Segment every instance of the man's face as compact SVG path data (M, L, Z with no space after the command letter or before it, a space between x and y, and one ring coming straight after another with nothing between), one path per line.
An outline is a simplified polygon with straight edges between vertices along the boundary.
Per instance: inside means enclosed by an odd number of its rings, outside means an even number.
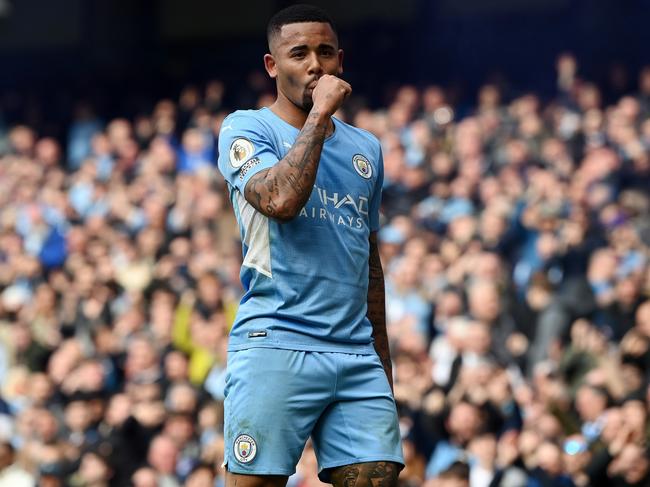
M480 420L476 407L467 403L460 403L452 408L448 421L448 430L461 444L465 444L474 437L480 425Z
M337 75L342 74L342 65L343 51L339 49L336 35L328 23L314 22L304 22L284 25L279 33L271 39L271 54L265 55L265 66L270 76L276 79L278 97L284 97L296 106L306 111L311 109L313 104L312 93L318 79L324 74Z

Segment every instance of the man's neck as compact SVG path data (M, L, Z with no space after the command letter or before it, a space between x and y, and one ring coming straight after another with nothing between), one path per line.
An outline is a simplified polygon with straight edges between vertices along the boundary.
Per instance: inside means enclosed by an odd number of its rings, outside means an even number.
M278 96L277 100L268 108L272 111L279 117L289 124L300 130L302 129L310 112L300 108L284 97ZM334 130L334 124L330 118L326 135L329 136Z

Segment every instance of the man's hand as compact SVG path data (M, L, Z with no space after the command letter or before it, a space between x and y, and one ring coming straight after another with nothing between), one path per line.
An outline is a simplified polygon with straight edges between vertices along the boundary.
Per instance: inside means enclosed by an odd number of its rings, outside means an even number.
M351 85L338 77L332 75L324 74L317 82L313 89L312 96L313 105L312 112L316 111L325 113L331 116L339 109L343 102L350 94L352 90Z

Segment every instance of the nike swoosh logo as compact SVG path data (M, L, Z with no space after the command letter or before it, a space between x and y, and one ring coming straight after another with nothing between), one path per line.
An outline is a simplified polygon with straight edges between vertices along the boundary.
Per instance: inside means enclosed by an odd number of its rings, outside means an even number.
M232 125L228 125L226 126L222 126L221 130L222 132L227 130L230 129L232 130L233 129Z
M284 147L289 148L293 147L292 146L292 145L285 141L283 141L283 143Z

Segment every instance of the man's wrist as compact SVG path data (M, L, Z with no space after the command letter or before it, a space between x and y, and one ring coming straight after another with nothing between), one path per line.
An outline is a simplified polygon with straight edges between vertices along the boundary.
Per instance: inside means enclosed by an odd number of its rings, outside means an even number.
M333 114L327 110L320 106L314 105L310 111L309 118L311 118L317 123L322 124L320 123L327 124L330 119Z

